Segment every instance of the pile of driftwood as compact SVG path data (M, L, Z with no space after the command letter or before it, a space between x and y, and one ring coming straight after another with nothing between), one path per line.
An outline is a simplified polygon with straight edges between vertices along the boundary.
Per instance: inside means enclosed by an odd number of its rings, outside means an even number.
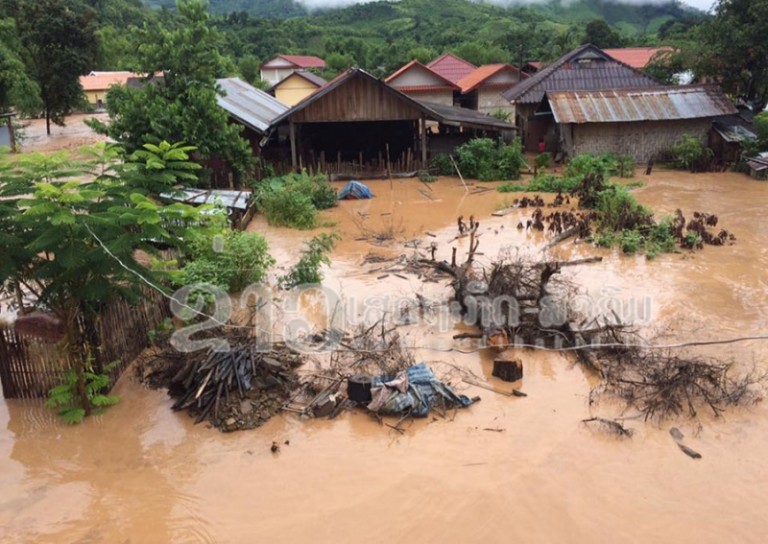
M187 410L195 419L195 423L206 421L223 431L230 431L255 428L263 424L281 410L283 404L299 383L294 369L302 363L301 357L282 344L276 344L266 353L256 351L254 340L240 332L231 332L226 336L230 346L228 351L205 350L192 353L182 353L171 348L152 352L141 360L137 367L137 374L142 381L155 388L165 387L174 399L173 410Z
M600 383L593 389L592 401L603 395L618 397L642 417L659 419L684 413L694 418L702 405L718 416L727 406L747 402L755 398L755 384L766 382L766 377L753 372L737 375L731 364L692 356L685 356L650 348L637 333L614 314L585 316L568 303L580 290L560 274L562 268L600 262L599 257L567 261L536 261L529 258L506 256L488 266L480 266L472 260L478 245L472 240L466 261L457 265L455 248L451 263L422 258L417 261L422 266L429 266L451 275L455 301L461 306L465 322L476 327L477 333L462 333L454 338L480 338L484 345L498 349L543 347L571 352L583 363L600 376ZM712 226L716 220L700 213L696 219Z

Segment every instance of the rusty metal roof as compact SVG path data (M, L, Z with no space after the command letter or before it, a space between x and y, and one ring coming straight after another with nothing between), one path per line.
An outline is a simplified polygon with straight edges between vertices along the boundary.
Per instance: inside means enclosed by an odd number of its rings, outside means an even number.
M514 86L502 95L505 99L518 104L538 104L542 99L546 91L599 90L631 88L660 87L660 83L646 74L608 55L594 45L586 44L561 57L556 61Z
M546 99L557 123L602 123L671 120L703 118L734 114L738 111L717 86L683 86L642 89L619 89L599 91L574 91L546 92Z
M217 104L229 113L231 117L258 132L265 133L274 119L288 111L289 107L280 102L270 95L237 78L217 79L218 85L226 94L217 96Z

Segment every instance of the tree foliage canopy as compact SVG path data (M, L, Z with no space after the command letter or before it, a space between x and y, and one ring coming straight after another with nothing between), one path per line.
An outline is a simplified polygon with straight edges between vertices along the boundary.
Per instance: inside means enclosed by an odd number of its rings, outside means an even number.
M154 28L146 25L142 31L138 68L140 72L149 75L148 81L138 87L122 86L111 88L107 96L107 107L111 122L106 126L94 123L96 127L123 145L128 153L141 149L146 142L153 140L184 142L196 147L196 158L202 159L221 158L228 162L239 176L247 174L252 158L247 142L239 137L240 126L229 123L226 112L217 106L218 89L216 80L234 69L230 62L218 52L219 34L209 27L205 3L198 0L180 0L178 6L182 21L172 27L161 26Z

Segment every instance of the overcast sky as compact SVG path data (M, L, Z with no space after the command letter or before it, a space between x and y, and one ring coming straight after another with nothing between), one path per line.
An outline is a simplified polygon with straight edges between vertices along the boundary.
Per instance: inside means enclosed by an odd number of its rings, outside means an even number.
M367 2L373 0L296 0L300 3L310 8L317 7L340 7ZM716 0L680 0L684 3L698 8L707 11ZM623 0L624 2L642 4L667 1L665 0ZM515 3L515 0L491 0L492 2L504 5L506 4ZM527 2L534 2L537 0L520 0L520 3Z

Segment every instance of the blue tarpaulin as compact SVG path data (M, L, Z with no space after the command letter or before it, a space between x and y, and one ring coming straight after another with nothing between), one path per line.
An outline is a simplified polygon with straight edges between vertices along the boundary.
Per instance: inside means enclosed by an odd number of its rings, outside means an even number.
M338 200L347 199L369 199L374 196L368 187L362 183L356 180L352 180L340 190Z
M387 415L399 415L408 414L415 417L426 417L433 406L438 405L446 407L466 407L472 404L472 400L464 395L458 395L448 386L436 378L431 369L424 363L419 363L394 376L388 375L374 377L372 385L372 402L367 406L370 410Z

